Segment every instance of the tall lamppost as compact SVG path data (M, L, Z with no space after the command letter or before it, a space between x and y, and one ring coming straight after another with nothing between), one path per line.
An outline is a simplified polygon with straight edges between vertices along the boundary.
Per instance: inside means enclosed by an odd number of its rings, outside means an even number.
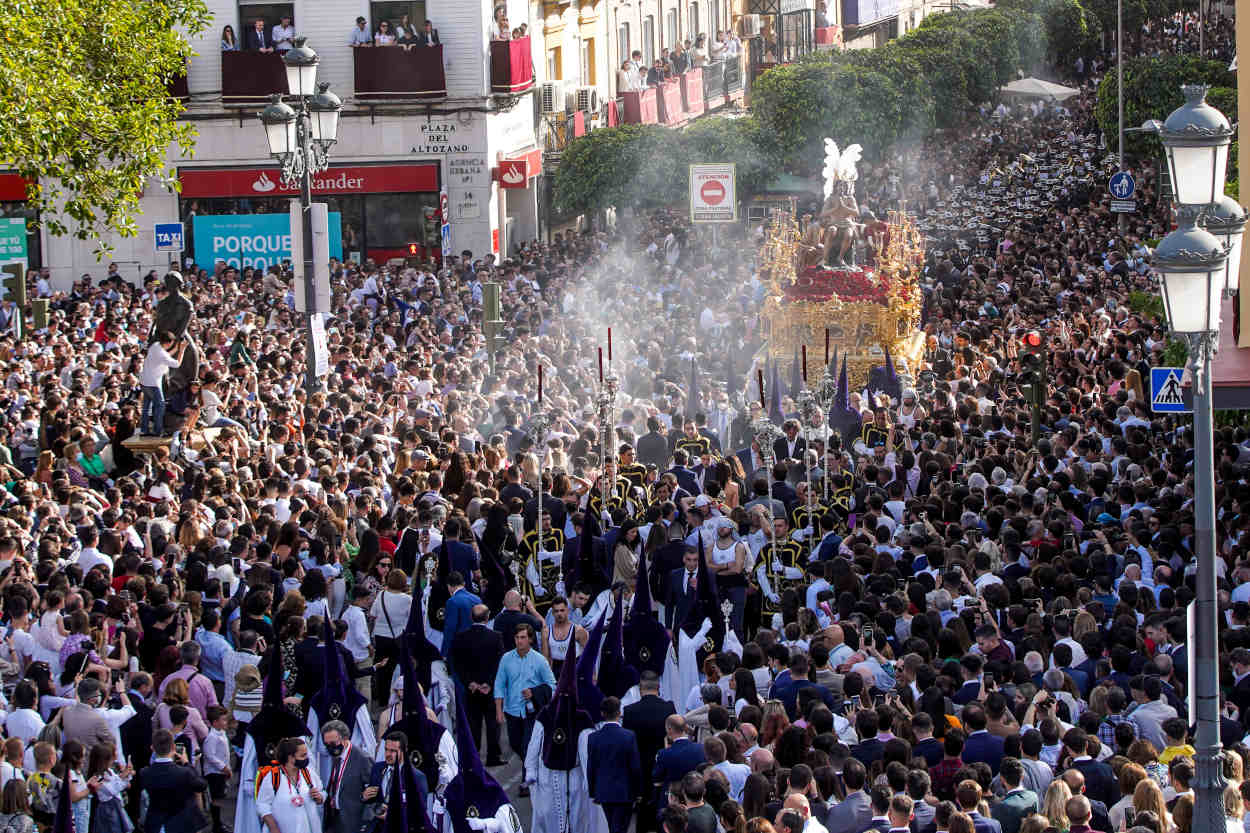
M270 104L258 115L264 126L270 153L280 163L282 184L289 189L298 187L302 221L304 295L305 299L305 390L308 398L321 387L316 370L313 321L317 313L330 311L318 309L311 214L312 177L328 168L328 151L336 141L342 102L329 88L329 83L316 84L318 56L305 42L305 37L295 38L295 46L282 55L286 70L289 95L295 99L296 109L284 102L278 93L271 96ZM293 261L300 255L293 252Z
M1153 264L1160 275L1165 309L1171 330L1188 342L1193 371L1193 393L1195 513L1194 523L1197 570L1195 633L1190 662L1196 664L1192 697L1196 713L1189 718L1197 723L1195 767L1195 830L1223 830L1225 817L1222 795L1226 782L1222 773L1219 728L1218 606L1216 591L1214 512L1214 469L1212 427L1212 357L1218 346L1221 305L1226 288L1236 287L1245 214L1235 203L1230 207L1223 199L1227 155L1233 131L1224 115L1205 102L1206 86L1188 85L1181 88L1187 101L1162 123L1150 122L1143 129L1157 134L1163 143L1177 201L1178 228L1163 239L1155 250Z

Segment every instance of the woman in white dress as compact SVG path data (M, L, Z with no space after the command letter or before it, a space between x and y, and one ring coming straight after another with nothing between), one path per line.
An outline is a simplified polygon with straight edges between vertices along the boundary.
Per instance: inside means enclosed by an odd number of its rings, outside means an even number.
M257 777L256 809L268 833L322 833L321 808L325 798L319 774L312 766L308 747L303 739L287 739L280 742L275 753L281 766L262 770Z

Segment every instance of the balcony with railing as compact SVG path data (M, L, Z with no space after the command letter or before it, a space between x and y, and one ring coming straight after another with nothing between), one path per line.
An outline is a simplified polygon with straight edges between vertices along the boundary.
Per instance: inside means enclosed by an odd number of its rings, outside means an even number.
M696 118L742 100L744 96L741 67L737 58L707 63L639 91L627 91L608 104L606 122L609 127L618 123L631 124L661 124L672 127L681 127Z
M534 76L530 38L525 37L507 41L491 41L490 46L490 90L492 94L518 94L530 89L534 83Z
M256 106L265 103L271 94L277 93L285 95L288 91L286 71L281 54L274 52L263 53L256 51L229 51L221 53L221 87L223 104L239 106Z
M432 46L407 48L395 46L353 49L355 98L365 101L384 101L443 98L447 96L442 44Z

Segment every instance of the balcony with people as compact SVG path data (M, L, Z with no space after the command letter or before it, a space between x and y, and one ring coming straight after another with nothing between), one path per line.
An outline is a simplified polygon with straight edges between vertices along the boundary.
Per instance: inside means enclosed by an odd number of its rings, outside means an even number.
M661 124L677 128L709 112L713 112L742 99L741 44L732 33L718 32L709 48L706 35L701 34L693 41L678 42L672 49L664 48L649 68L643 66L636 51L633 60L623 62L616 75L618 96L614 103L618 121L628 124Z
M534 74L530 39L526 23L513 27L508 20L506 7L501 5L496 7L490 27L490 93L497 95L510 95L522 93L532 88L534 84Z

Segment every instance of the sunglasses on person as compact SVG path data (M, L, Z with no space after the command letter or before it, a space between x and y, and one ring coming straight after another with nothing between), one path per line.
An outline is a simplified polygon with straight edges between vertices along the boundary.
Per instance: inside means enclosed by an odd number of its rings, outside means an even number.
M378 567L380 568L384 568L388 569L392 566L391 562L379 562Z

